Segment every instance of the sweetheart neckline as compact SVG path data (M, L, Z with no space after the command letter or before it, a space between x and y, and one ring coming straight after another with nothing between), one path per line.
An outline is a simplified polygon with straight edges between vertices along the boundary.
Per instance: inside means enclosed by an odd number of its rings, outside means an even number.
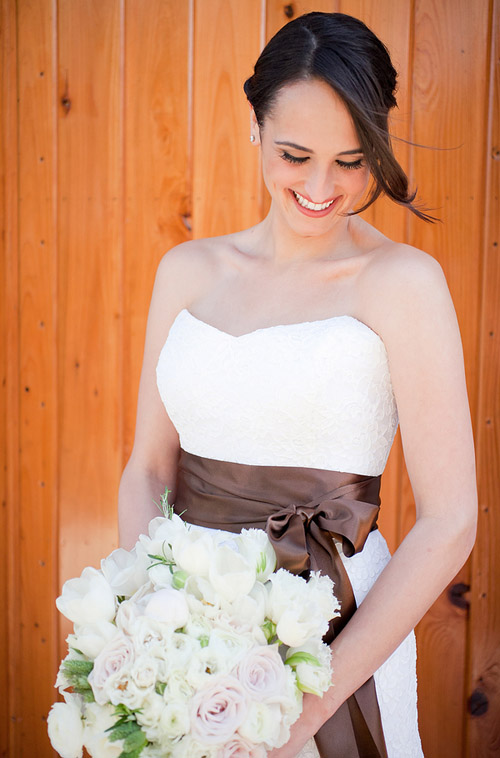
M326 323L341 319L349 319L359 324L373 334L385 348L385 344L379 334L362 321L353 316L346 314L336 315L321 319L283 324L279 324L261 327L252 330L240 335L234 335L219 328L199 318L193 314L187 308L183 308L177 315L175 320L183 313L187 314L193 320L213 331L223 335L232 340L240 340L254 335L260 332L269 331L277 329L296 327Z

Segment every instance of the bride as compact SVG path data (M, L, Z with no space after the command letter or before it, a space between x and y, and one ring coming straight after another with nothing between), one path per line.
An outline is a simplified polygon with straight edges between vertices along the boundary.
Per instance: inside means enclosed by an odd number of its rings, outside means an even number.
M396 75L385 47L361 21L342 14L310 13L289 23L265 47L244 87L250 106L250 140L260 151L264 181L272 199L269 215L255 227L222 237L184 243L167 253L159 265L149 314L133 451L122 476L119 498L121 544L129 548L156 513L153 503L168 485L177 507L185 497L186 520L235 531L229 519L197 506L197 494L187 486L187 468L201 462L210 476L250 470L249 483L262 467L273 467L273 491L282 492L288 470L291 478L305 468L321 476L378 478L382 474L399 421L406 463L416 503L417 521L392 558L374 520L362 541L353 547L343 532L333 529L326 532L356 603L333 638L333 685L322 699L306 694L303 713L285 746L268 754L273 758L318 754L310 738L316 735L320 756L408 758L422 756L417 724L414 626L466 560L474 541L477 503L473 444L458 324L440 264L425 252L389 239L357 215L382 193L426 221L431 219L416 205L404 173L393 155L387 124L388 111L395 106ZM238 494L242 509L252 501Z

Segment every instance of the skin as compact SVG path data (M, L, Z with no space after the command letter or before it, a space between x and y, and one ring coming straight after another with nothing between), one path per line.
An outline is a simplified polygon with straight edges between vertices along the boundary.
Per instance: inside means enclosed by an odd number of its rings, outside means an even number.
M475 539L477 503L474 451L460 335L455 312L443 272L437 261L421 250L391 241L359 217L344 215L362 202L370 177L366 165L349 169L340 162L358 161L359 142L348 111L327 84L316 80L286 85L260 130L252 110L250 129L261 152L263 176L272 199L269 215L257 226L228 236L185 243L168 252L159 265L149 314L139 395L135 444L119 485L120 543L129 549L157 512L153 503L168 484L174 502L179 438L161 402L156 386L155 365L173 320L182 308L188 308L195 316L231 334L240 335L261 327L321 319L349 313L380 335L386 347L402 437L405 460L416 503L416 522L351 620L333 643L334 685L322 699L306 694L303 714L293 728L290 742L269 754L271 758L293 758L319 727L387 658L412 629L465 562ZM313 217L302 212L291 190L318 204L336 198L330 213ZM306 160L297 164L284 157L283 153ZM307 150L276 144L288 141Z

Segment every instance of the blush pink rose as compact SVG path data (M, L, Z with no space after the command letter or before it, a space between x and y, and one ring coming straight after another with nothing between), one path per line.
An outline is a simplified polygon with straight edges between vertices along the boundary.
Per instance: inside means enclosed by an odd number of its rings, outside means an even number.
M92 688L96 702L101 705L106 704L110 699L109 685L124 668L134 660L134 649L131 639L119 631L103 648L95 660L93 669L88 678L88 680Z
M191 719L193 736L204 744L211 744L224 743L234 737L239 726L243 723L248 711L247 696L245 691L237 679L230 675L224 675L197 691L192 700Z
M252 698L261 701L282 695L286 686L286 670L278 651L277 645L253 647L239 663L234 672L239 682Z

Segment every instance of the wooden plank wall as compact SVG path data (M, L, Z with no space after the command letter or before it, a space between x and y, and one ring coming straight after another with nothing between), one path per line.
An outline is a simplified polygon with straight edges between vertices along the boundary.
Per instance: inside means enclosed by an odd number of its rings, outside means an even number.
M269 205L259 172L258 150L249 144L248 108L241 88L264 42L289 19L309 10L342 11L362 18L387 44L400 74L399 109L392 122L396 151L427 204L435 208L443 223L430 227L382 199L364 215L387 235L428 250L444 265L462 329L471 407L476 433L480 500L480 527L477 550L456 580L471 588L458 608L445 591L418 627L421 730L426 758L486 758L500 754L500 595L498 498L500 339L499 309L500 269L498 264L500 169L499 99L500 95L499 0L300 0L291 4L266 0L3 0L0 13L1 73L0 221L1 225L0 323L2 463L1 475L0 587L11 609L0 617L0 755L21 758L53 755L46 736L46 714L55 694L52 686L68 628L56 615L54 602L63 581L109 552L116 544L116 499L119 477L133 444L136 399L148 304L156 266L163 253L181 240L224 233L256 223ZM398 437L384 475L382 529L393 549L412 525L414 505ZM439 149L410 147L404 139Z

